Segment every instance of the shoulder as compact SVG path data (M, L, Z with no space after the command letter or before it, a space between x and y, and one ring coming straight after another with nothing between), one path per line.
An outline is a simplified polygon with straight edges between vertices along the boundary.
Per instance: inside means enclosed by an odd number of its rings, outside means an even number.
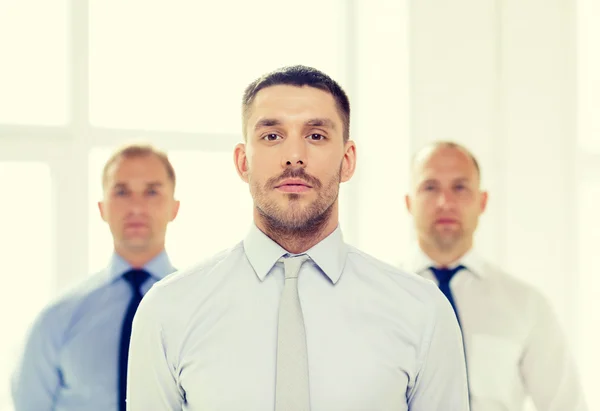
M445 298L433 282L415 273L389 264L353 247L349 247L347 266L352 272L361 277L361 281L374 289L382 300L386 299L399 310L399 315L403 317L411 316L416 323L435 322L438 310L444 309Z
M486 263L485 268L486 271L483 279L490 302L500 307L506 312L513 316L514 320L531 330L537 327L542 323L553 322L558 321L556 312L549 299L542 290L530 283L490 263Z
M140 330L152 330L160 333L163 340L163 344L176 346L181 343L181 339L189 326L190 322L209 297L215 295L221 283L239 264L242 259L246 259L242 244L238 243L235 247L224 250L205 260L175 272L154 284L145 295L136 311L133 328Z
M414 290L422 293L429 294L434 293L437 288L432 282L415 273L403 268L394 266L388 263L382 261L371 255L349 245L348 250L348 263L356 268L364 274L377 278L392 282L403 288Z
M95 273L84 280L73 285L51 300L39 313L35 318L32 327L32 332L37 332L37 334L46 334L58 336L63 334L80 308L98 293L103 291L109 284L106 271L102 271Z
M172 301L173 298L177 299L184 298L189 295L191 289L202 289L202 286L213 277L227 274L231 268L240 262L240 260L246 258L241 242L234 246L220 252L209 258L183 269L176 271L153 285L144 298L145 305L161 303L164 300Z
M436 335L445 337L459 335L458 326L454 312L447 299L439 289L435 283L413 272L387 264L359 250L353 249L349 259L351 264L354 259L358 259L368 277L368 281L379 281L378 293L379 299L385 299L394 305L396 316L404 329L411 329L411 335L415 335L415 342L420 348L419 356L423 356Z
M484 281L488 282L490 287L494 290L505 295L512 301L526 305L531 304L544 304L548 301L541 291L532 284L486 261L483 265L485 272Z

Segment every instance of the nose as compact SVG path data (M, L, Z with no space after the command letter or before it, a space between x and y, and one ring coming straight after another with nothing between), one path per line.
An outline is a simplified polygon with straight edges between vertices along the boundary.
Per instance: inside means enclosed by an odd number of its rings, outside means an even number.
M454 197L452 193L447 190L442 190L439 195L437 201L438 199L438 207L446 209L446 208L450 208L453 206L454 202Z
M129 206L129 210L131 214L135 215L139 215L144 213L146 206L146 202L143 195L133 195L130 197Z
M296 167L306 167L306 160L307 154L306 143L302 137L295 137L289 136L283 145L282 166L283 168Z

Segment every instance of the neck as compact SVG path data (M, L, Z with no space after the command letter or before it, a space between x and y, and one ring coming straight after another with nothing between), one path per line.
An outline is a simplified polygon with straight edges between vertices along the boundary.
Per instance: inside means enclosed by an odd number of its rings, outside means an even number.
M154 248L151 250L131 250L120 247L115 246L115 252L129 264L133 268L141 268L164 251L164 244L163 246Z
M454 262L458 261L461 258L472 248L472 240L463 241L448 249L443 249L422 239L419 239L419 245L422 251L440 267L446 267Z
M314 224L306 224L310 228L305 229L299 228L291 228L285 227L280 224L275 224L257 210L254 211L254 221L257 227L269 237L287 251L293 254L299 254L305 252L320 242L332 233L336 228L338 224L338 216L337 207L333 206L328 213L324 214L322 221L318 221Z

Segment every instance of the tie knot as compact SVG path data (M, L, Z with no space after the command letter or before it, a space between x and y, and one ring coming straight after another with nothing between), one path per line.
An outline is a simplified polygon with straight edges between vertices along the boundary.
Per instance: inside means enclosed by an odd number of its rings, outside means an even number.
M123 278L127 281L134 291L139 293L141 285L151 276L147 271L140 269L133 269L123 274Z
M308 255L304 254L299 255L298 255L283 257L278 261L283 261L284 265L285 275L285 280L292 278L297 278L301 266L305 261L309 259Z
M448 284L455 274L461 270L466 268L462 264L452 269L446 268L442 268L430 267L430 269L433 273L440 284Z

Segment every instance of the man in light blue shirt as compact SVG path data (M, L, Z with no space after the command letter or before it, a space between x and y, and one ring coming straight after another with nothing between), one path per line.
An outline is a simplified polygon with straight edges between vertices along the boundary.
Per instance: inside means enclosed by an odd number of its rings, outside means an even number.
M197 411L218 410L237 411L469 411L461 332L449 302L433 283L387 265L344 243L338 223L338 185L352 178L356 160L355 143L349 139L350 106L346 94L334 80L315 69L299 66L280 69L256 80L245 91L242 114L245 143L235 147L234 158L238 174L249 186L254 202L254 223L244 241L203 263L176 274L154 286L142 302L133 323L128 385L128 411Z
M132 317L142 297L156 281L175 271L165 251L165 235L167 226L177 215L179 202L174 199L175 173L166 154L150 146L137 144L126 146L116 151L105 165L102 178L104 197L98 204L102 219L108 223L114 239L114 254L106 269L94 275L45 308L33 324L25 345L23 355L14 374L12 392L16 411L121 411L125 409L126 366Z

